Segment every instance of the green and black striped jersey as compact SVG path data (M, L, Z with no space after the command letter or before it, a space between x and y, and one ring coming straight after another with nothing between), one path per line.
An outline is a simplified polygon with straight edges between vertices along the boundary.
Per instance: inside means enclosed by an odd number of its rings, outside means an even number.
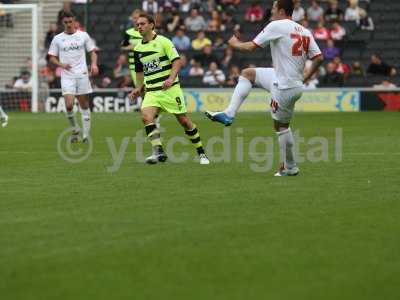
M180 58L176 49L171 40L161 35L155 35L151 41L145 42L142 40L134 49L135 68L137 72L144 72L144 83L147 91L155 91L162 90L163 82L169 78L171 71L173 61ZM173 84L174 85L179 83L178 75Z

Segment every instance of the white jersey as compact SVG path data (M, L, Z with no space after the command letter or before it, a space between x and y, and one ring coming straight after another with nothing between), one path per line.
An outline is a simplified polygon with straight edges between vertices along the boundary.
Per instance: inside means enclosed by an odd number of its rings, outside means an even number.
M303 86L303 73L306 61L322 54L312 34L309 30L297 23L288 19L273 21L266 26L261 33L258 34L253 41L256 45L263 48L270 43L273 65L276 73L278 89L285 89Z
M88 34L79 30L72 34L68 34L63 32L55 36L52 41L48 53L50 55L58 57L61 63L70 65L72 69L68 70L63 69L60 77L80 78L88 76L88 72L86 58L86 51L89 52L95 50L95 46Z

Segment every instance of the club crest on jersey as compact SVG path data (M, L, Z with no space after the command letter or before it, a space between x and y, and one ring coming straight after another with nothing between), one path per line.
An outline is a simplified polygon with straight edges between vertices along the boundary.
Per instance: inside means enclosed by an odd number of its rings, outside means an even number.
M145 75L147 74L161 70L162 68L160 64L160 60L158 58L149 62L143 63L144 71Z

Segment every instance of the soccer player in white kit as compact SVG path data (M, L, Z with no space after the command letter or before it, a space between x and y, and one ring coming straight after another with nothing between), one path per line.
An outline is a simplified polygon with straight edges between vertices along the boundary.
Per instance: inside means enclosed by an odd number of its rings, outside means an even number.
M304 82L307 82L323 62L323 58L320 50L313 37L311 32L299 24L291 20L294 5L292 0L279 0L274 2L272 10L272 20L251 42L241 42L234 36L229 41L229 46L242 51L253 51L260 47L264 48L269 44L271 48L272 59L274 68L251 68L243 70L228 107L224 112L206 112L207 117L228 126L232 124L235 115L241 104L249 94L253 84L271 92L271 113L279 142L281 160L282 164L275 176L294 176L300 172L295 161L295 156L293 151L294 139L289 125L293 114L295 103L302 95ZM314 60L308 75L303 75L306 59Z
M75 18L73 14L65 11L62 16L62 20L64 27L64 31L53 38L48 53L51 56L50 61L56 65L62 67L61 78L61 83L62 91L65 101L68 119L71 125L74 129L71 138L72 143L79 141L79 135L80 131L76 121L73 109L75 96L78 100L82 117L83 137L82 141L87 142L89 138L90 124L90 116L89 99L88 94L92 93L92 87L89 79L89 75L94 76L98 74L97 57L95 46L90 37L87 33L77 30L75 24ZM86 52L89 52L91 60L90 75L87 67L86 58Z
M2 127L6 127L8 124L8 119L9 119L7 114L4 111L0 105L0 119Z

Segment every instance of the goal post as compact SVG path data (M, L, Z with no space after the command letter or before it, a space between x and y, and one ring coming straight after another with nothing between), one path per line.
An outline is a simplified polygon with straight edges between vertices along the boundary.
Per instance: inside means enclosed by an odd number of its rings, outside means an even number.
M0 101L0 105L4 105L6 109L19 111L22 110L28 110L35 112L39 112L39 68L38 64L39 60L39 9L37 4L0 4ZM13 88L13 78L19 77L24 68L30 73L31 79L31 91L22 91ZM22 98L27 103L21 104Z

